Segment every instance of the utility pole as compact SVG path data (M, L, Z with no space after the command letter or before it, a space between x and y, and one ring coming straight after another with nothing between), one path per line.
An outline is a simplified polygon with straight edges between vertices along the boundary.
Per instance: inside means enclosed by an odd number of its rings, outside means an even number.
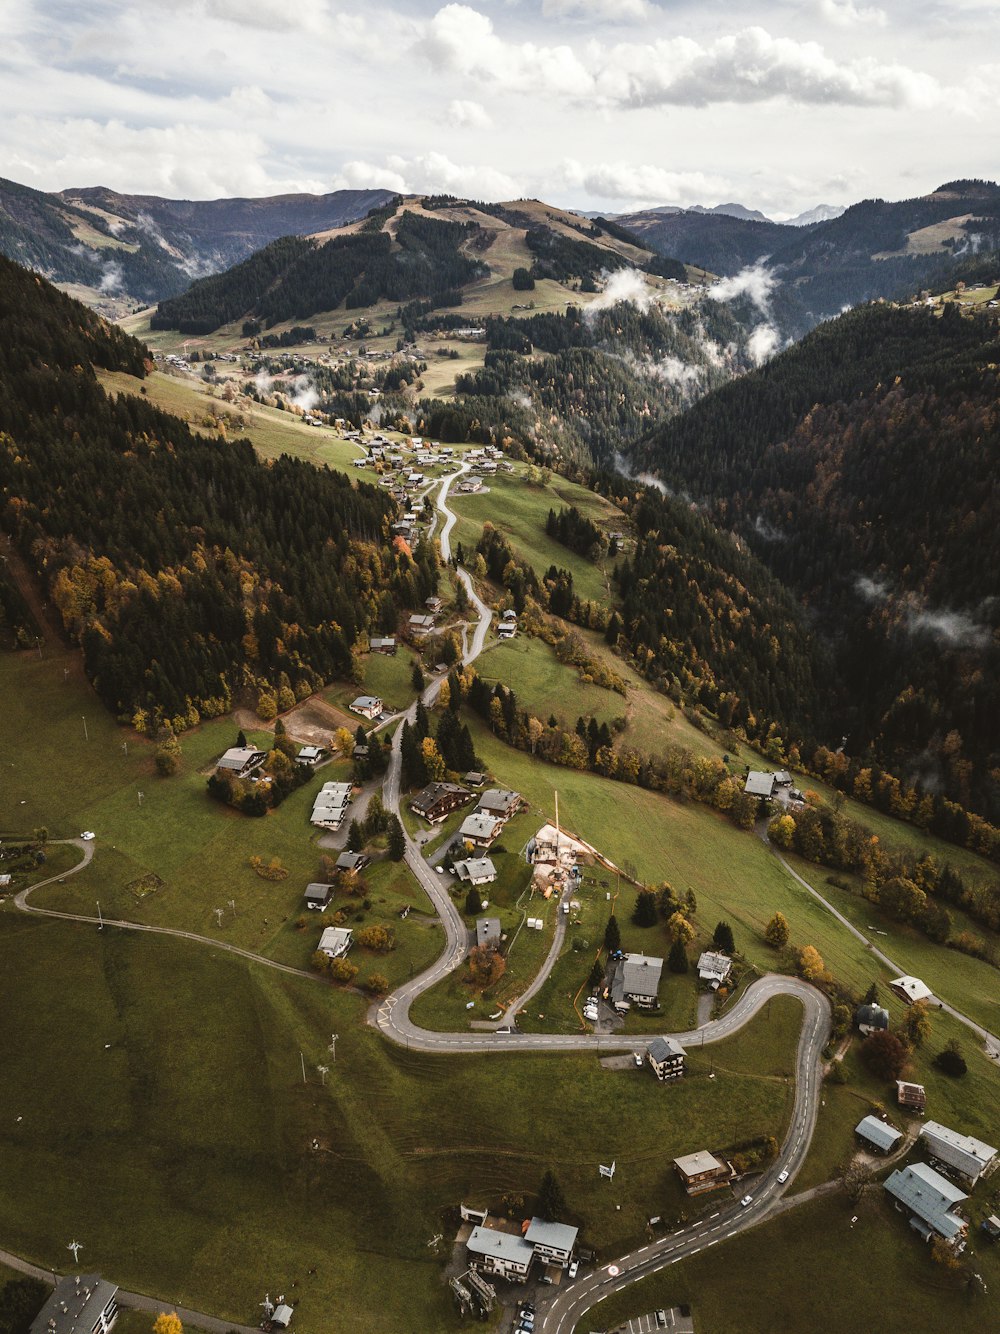
M144 794L140 789L137 792L138 805L141 808L144 796Z
M99 930L103 930L103 919L100 904L97 900L97 905L99 917Z
M306 1084L306 1074L304 1060L304 1056L300 1049L300 1058L302 1071L303 1083Z
M85 716L82 716L83 727L85 738L85 740L89 741L89 735Z
M328 1049L332 1053L334 1064L336 1060L336 1044L339 1035L335 1034L331 1034L331 1042Z

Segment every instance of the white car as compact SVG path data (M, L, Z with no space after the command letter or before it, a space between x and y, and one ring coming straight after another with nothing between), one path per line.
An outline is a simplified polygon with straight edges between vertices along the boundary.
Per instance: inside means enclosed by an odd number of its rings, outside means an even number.
M92 831L84 831L80 836L82 840L87 841L93 841L95 838L95 833Z
M777 1180L779 1184L783 1184L788 1180L789 1176L789 1170L783 1170L778 1176Z
M574 1259L569 1267L568 1274L570 1279L575 1279L579 1270L579 1259Z
M753 1201L753 1196L749 1194L740 1199L740 1203L742 1207L748 1207Z
M637 1051L633 1053L633 1058L636 1068L641 1068L643 1064L643 1058L642 1053Z

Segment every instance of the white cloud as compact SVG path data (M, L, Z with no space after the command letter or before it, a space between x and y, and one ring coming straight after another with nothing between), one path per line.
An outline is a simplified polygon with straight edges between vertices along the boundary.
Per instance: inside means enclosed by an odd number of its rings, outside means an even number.
M325 0L295 0L294 5L286 0L203 0L204 8L209 17L241 25L279 32L297 28L317 34L325 31L330 20L330 10Z
M990 642L991 635L989 629L978 623L966 613L946 610L924 610L909 610L906 620L907 628L914 632L922 631L951 645L962 647L983 647Z
M836 26L847 28L865 26L886 27L888 20L885 10L873 7L858 7L853 0L819 0L818 9L823 18Z
M431 152L408 159L392 154L381 164L358 160L346 162L333 188L384 188L403 194L444 192L491 201L520 197L522 190L518 183L511 177L489 166L455 164L443 153Z
M618 269L610 274L600 295L584 309L586 315L622 302L626 302L635 306L641 311L648 311L654 299L654 292L647 283L643 274L636 269Z
M640 205L675 203L682 206L722 196L731 188L723 178L708 173L675 171L649 164L632 164L624 162L584 164L568 158L562 165L561 176L564 188L585 192L588 196Z
M748 354L755 365L759 366L771 357L781 346L781 337L777 329L770 324L760 323L752 330L747 343Z
M457 128L467 128L483 130L492 128L493 122L485 108L477 101L458 99L454 99L448 104L447 115L447 120L449 124Z
M747 297L764 316L770 315L770 297L780 280L764 263L760 262L742 270L733 276L723 278L712 286L710 294L717 301L728 302L741 297Z
M509 42L497 36L490 18L460 3L443 6L432 18L420 47L435 69L502 86L508 92L537 94L542 89L552 95L612 108L637 108L670 105L702 107L718 103L757 103L777 99L804 104L932 108L941 102L945 93L937 78L899 63L884 63L871 56L839 61L816 42L773 36L761 27L751 27L704 44L685 36L640 43L619 43L609 48L595 39L586 43L583 57L570 47Z
M620 23L647 19L655 14L655 7L647 0L542 0L542 13L544 17L558 19L569 18L599 22L611 22Z

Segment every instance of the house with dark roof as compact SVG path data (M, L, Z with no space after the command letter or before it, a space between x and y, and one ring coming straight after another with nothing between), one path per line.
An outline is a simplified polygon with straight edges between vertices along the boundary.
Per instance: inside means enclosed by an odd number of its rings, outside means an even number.
M502 929L500 919L496 917L484 917L476 918L475 926L477 946L492 944L499 946L502 934Z
M317 882L308 884L304 893L304 900L308 909L324 912L329 905L332 895L332 885Z
M459 839L481 849L486 849L493 843L503 828L503 822L490 815L478 814L471 814L463 823L458 832Z
M118 1313L117 1295L118 1287L95 1274L68 1276L61 1279L30 1326L30 1334L109 1334L116 1321Z
M867 1036L874 1032L887 1030L889 1026L889 1013L884 1007L871 1003L867 1003L860 1006L855 1014L855 1023L858 1029L863 1035Z
M936 1235L955 1250L962 1250L969 1223L956 1212L956 1207L968 1198L966 1194L926 1164L916 1163L894 1171L884 1183L884 1188L897 1202L904 1212L910 1212L910 1225L927 1241Z
M491 789L482 793L476 807L475 813L489 815L506 823L520 808L523 803L523 799L519 793L510 790L496 789Z
M648 1063L660 1082L684 1076L684 1063L687 1051L673 1037L656 1037L649 1043L646 1055Z
M446 782L431 782L410 800L410 809L431 824L440 823L454 810L467 803L472 795L468 789L460 785Z
M755 771L749 771L745 783L745 793L752 796L769 799L774 795L775 784L775 775L769 772Z
M899 1105L922 1113L926 1106L926 1093L923 1085L897 1079L897 1101Z
M662 958L637 954L626 954L617 963L610 985L610 999L615 1009L621 1012L635 1006L642 1009L655 1009L659 1007L658 992L663 964Z
M359 696L350 705L350 710L373 721L379 718L383 711L383 702L379 697L369 696Z
M335 869L337 873L358 873L370 864L371 858L363 853L346 850L339 855L335 863Z
M395 656L397 649L397 642L395 636L387 636L385 637L374 637L370 639L369 643L371 651L380 654L390 656Z
M301 765L309 767L314 767L324 760L329 753L325 747L312 745L307 745L300 749L296 757L296 762Z

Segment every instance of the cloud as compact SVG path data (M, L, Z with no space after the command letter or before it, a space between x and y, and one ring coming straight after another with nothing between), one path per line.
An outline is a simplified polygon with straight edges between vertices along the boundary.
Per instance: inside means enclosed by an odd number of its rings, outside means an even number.
M752 330L747 341L747 352L755 366L759 366L771 357L779 348L782 342L781 335L775 327L769 324L761 323Z
M360 160L347 162L334 182L334 188L384 188L403 194L422 193L451 193L465 197L494 201L520 197L522 189L513 178L489 166L473 164L456 164L440 152L431 152L409 159L396 155L388 156L382 165Z
M104 266L99 283L99 290L103 293L112 294L120 289L122 285L122 271L120 265L110 261Z
M817 8L822 17L835 26L847 28L862 26L886 27L888 19L884 10L877 8L857 7L853 0L819 0Z
M585 307L584 315L591 315L621 302L629 303L645 313L654 301L654 291L647 283L644 276L637 269L618 269L609 275L602 293Z
M584 165L574 159L565 159L560 169L561 185L566 189L576 191L583 190L588 195L616 201L627 201L632 205L674 203L681 206L723 196L731 188L723 178L701 172L676 172L654 165L619 162Z
M843 61L829 55L819 43L773 36L758 25L702 43L687 36L642 43L619 43L610 47L593 39L585 44L582 56L569 46L509 42L497 36L490 18L460 3L443 6L431 19L419 48L435 69L502 86L507 92L536 94L543 89L552 95L607 108L641 108L671 105L701 107L719 103L759 103L776 99L803 104L932 109L943 101L944 91L935 77L898 63L884 63L869 55Z
M771 294L780 281L773 271L769 270L762 261L747 267L732 276L721 279L710 288L710 295L715 301L728 302L743 297L748 298L762 315L769 316Z
M655 14L655 7L647 0L542 0L542 13L545 18L562 19L568 18L600 22L622 23L650 18Z
M991 635L988 628L978 623L966 613L944 610L910 609L906 616L906 626L912 632L924 632L955 647L983 647L990 642Z
M484 130L492 128L493 123L488 113L481 103L471 100L454 99L448 104L447 115L447 122L457 128L467 128Z
M209 17L249 27L285 33L290 29L300 29L317 34L326 30L330 21L330 13L326 0L296 0L292 5L286 0L203 0L204 10Z

